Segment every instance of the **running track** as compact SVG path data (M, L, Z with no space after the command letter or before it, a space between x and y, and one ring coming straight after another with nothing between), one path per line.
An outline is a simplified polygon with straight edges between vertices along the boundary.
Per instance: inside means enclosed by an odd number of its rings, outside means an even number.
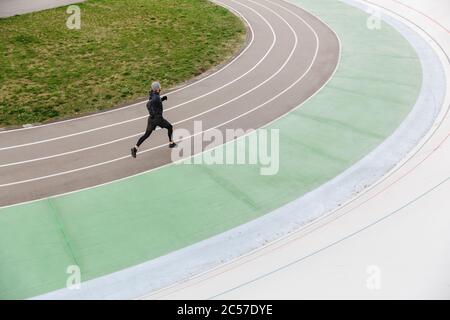
M224 132L227 128L255 129L268 123L295 108L322 87L331 76L338 62L339 42L334 32L318 19L298 7L282 1L224 0L217 3L229 9L242 18L248 26L248 44L233 60L222 68L191 83L167 94L169 99L165 104L165 117L174 124L175 128L183 128L193 132L194 121L203 121L203 132L216 127ZM170 150L167 146L166 131L158 130L144 143L136 160L130 157L129 151L145 128L148 119L144 101L126 107L84 117L35 127L0 132L0 207L74 191L102 184L153 169L170 162Z

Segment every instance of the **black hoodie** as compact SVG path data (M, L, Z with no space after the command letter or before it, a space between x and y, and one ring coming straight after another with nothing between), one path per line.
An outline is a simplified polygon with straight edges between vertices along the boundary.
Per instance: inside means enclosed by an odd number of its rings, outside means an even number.
M163 107L161 98L159 94L155 92L151 91L150 94L149 100L146 106L150 114L151 118L160 117L162 117L163 111Z

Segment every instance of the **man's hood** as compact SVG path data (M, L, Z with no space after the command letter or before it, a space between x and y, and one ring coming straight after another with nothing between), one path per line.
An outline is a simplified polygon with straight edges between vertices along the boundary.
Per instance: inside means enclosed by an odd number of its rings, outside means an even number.
M155 95L160 95L152 90L149 92L149 99L153 99L151 98Z

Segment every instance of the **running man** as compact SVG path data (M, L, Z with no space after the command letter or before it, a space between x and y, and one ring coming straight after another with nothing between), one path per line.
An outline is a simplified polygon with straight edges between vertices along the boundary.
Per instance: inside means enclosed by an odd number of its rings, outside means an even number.
M160 95L161 90L161 86L159 82L153 82L151 86L151 90L149 100L147 104L147 108L150 115L148 119L147 127L144 135L140 137L135 147L131 148L131 154L133 158L136 158L137 153L140 146L151 134L158 126L164 128L168 130L169 143L169 147L172 148L176 146L172 139L173 130L173 126L162 116L163 112L163 106L162 101L168 100L166 96L161 98Z

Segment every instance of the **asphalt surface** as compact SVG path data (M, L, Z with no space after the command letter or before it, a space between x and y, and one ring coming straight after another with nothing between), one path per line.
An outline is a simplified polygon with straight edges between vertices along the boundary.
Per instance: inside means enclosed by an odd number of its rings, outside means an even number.
M6 17L38 11L57 7L72 4L83 2L85 0L41 0L37 1L21 0L0 0L0 18Z
M430 131L407 158L391 172L369 189L361 193L329 214L285 237L228 264L185 282L162 290L156 294L146 297L153 299L205 299L209 298L232 299L450 299L449 255L450 233L449 199L450 187L450 125L449 106L450 98L447 89L447 97L440 114ZM450 69L449 59L450 51L450 22L444 18L449 14L450 5L446 0L430 2L419 0L372 0L371 4L397 18L404 18L416 32L424 31L424 35L440 56L448 77Z
M225 0L218 3L228 7L243 17L249 27L249 45L231 62L216 72L169 93L164 115L177 128L184 128L193 133L194 121L202 121L203 131L216 127L223 132L229 128L256 129L286 113L304 101L320 88L329 79L338 61L339 43L333 31L312 15L297 7L282 1ZM171 159L165 130L158 130L142 145L137 159L132 159L129 153L131 148L145 129L148 115L144 102L122 108L81 118L35 127L0 132L0 207L73 191L98 185L146 171L169 163Z

